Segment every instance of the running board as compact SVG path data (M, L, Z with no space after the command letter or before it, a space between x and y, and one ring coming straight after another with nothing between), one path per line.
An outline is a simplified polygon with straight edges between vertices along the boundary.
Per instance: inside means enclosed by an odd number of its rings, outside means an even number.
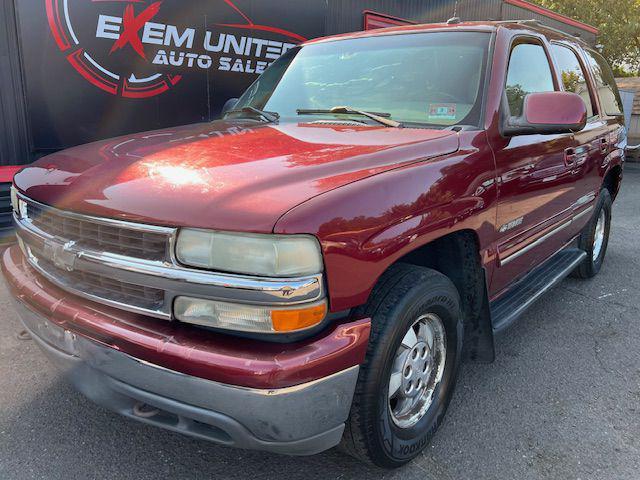
M586 258L586 252L576 248L567 248L557 253L544 263L533 270L517 283L506 293L496 300L492 302L490 306L492 322L494 333L500 332L509 326L545 293L559 283L575 269Z

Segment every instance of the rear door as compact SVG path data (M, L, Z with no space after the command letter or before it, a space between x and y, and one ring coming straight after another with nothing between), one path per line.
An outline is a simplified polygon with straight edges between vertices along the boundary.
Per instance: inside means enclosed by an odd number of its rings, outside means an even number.
M550 47L563 90L581 95L587 108L588 118L586 127L574 135L577 145L574 150L571 164L574 183L574 194L576 202L573 209L577 213L584 213L568 229L568 233L575 235L579 233L591 217L587 214L593 207L602 179L599 173L599 168L609 151L609 142L607 122L601 114L599 103L595 93L596 89L593 79L588 73L589 68L580 57L580 48L568 42L553 42Z
M599 189L602 183L602 177L615 157L622 154L621 149L625 139L624 120L622 101L611 68L606 61L598 52L586 49L584 53L595 83L594 88L599 102L599 118L601 127L597 140L600 153L598 162L595 166L598 174L591 178L591 188Z
M584 162L585 151L581 146L588 140L569 134L553 135L523 135L497 140L494 145L499 188L496 229L498 262L491 281L491 293L494 298L500 295L507 287L561 248L568 241L567 224L578 197L575 192L575 164ZM524 37L516 37L512 45L505 84L506 103L503 114L520 115L525 95L530 93L562 90L545 38L533 35Z

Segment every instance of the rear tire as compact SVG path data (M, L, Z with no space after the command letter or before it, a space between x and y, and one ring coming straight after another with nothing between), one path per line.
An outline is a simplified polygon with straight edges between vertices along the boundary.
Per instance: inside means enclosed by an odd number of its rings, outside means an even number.
M444 416L453 392L461 357L463 337L463 323L461 319L459 294L453 283L443 274L426 268L403 264L397 264L390 268L381 278L371 295L371 301L357 312L372 318L372 330L365 360L361 367L351 410L341 445L342 449L358 459L385 468L397 468L415 457L428 445Z
M588 254L583 263L572 272L572 276L576 278L586 279L591 278L598 274L603 264L606 254L608 243L611 224L612 200L608 189L603 188L600 193L596 206L591 219L584 229L579 238L578 244L580 249L584 250Z

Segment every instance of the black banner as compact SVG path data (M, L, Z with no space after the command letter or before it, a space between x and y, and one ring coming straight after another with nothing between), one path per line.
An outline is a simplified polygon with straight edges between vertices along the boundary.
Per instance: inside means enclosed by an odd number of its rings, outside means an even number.
M28 102L28 114L35 150L53 150L127 133L214 119L226 100L241 93L272 61L297 43L324 34L326 2L322 0L21 0L16 3L20 29L21 49Z

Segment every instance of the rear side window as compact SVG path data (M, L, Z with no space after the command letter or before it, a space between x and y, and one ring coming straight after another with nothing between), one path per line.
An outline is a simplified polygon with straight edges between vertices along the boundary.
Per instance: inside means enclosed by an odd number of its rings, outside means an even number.
M600 101L603 111L607 115L621 115L623 111L621 99L619 93L612 70L604 58L600 54L587 49L586 54L593 72Z
M555 91L551 70L547 56L543 47L538 44L521 43L515 46L512 50L509 62L506 84L506 92L510 110L512 116L521 116L523 108L524 98L529 93Z
M575 93L581 96L587 108L587 113L589 118L594 115L594 104L589 89L585 73L575 52L569 48L561 45L554 44L552 47L552 52L559 69L565 91Z

